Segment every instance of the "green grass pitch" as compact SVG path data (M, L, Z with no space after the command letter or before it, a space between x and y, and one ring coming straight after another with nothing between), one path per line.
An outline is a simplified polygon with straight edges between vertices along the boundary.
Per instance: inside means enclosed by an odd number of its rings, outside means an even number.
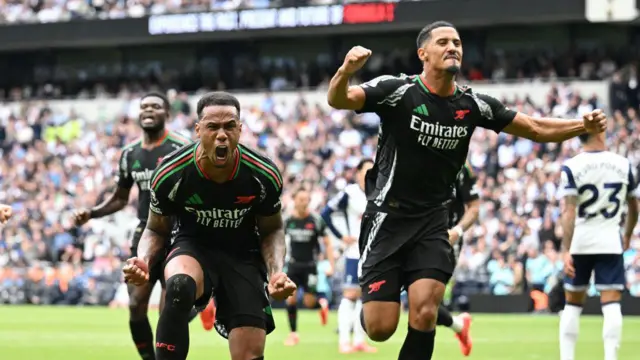
M0 360L114 360L139 359L129 336L127 310L120 309L62 307L24 307L0 306ZM480 360L517 360L534 359L547 360L558 359L558 317L554 315L544 316L522 315L475 315L472 330L474 349L469 359ZM292 349L282 345L288 330L285 312L275 312L278 329L268 337L265 359L274 360L298 359L311 360L355 359L388 360L397 359L397 353L402 343L406 327L406 316L402 318L398 331L388 342L378 345L380 351L376 354L362 354L342 355L337 352L336 313L331 313L328 327L320 326L318 313L309 311L301 311L299 321L300 344ZM191 325L191 347L189 359L196 360L229 359L226 342L214 332L204 332L198 318ZM601 335L602 318L590 316L582 318L582 325L576 358L582 360L599 360L603 358ZM640 318L626 317L624 321L623 339L619 360L640 359ZM455 360L464 358L459 351L457 342L449 329L439 327L434 359ZM158 319L155 310L151 315L152 323Z

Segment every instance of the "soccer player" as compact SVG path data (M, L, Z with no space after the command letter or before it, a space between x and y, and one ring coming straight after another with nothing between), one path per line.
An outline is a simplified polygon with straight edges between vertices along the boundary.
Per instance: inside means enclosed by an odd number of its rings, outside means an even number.
M461 251L463 244L463 239L464 232L470 228L478 218L480 205L479 194L476 184L476 178L470 166L467 161L458 174L455 184L455 197L449 207L449 223L452 228L448 231L449 241L454 248L455 258L457 259ZM470 334L470 330L472 318L467 312L454 317L445 306L440 305L438 309L437 320L437 325L448 327L454 331L459 341L460 347L464 356L468 356L471 352L472 348L472 340Z
M329 202L322 212L322 216L328 227L338 239L342 240L345 246L344 252L345 264L342 299L338 309L339 352L344 353L350 353L358 351L372 353L378 350L366 343L366 335L359 320L359 315L362 308L361 293L357 271L358 267L359 253L357 241L360 229L360 221L365 210L367 201L364 189L366 172L373 167L373 159L362 159L356 167L356 183L348 185ZM346 227L346 234L341 233L333 223L332 216L336 211L343 214ZM351 332L353 328L353 341L351 341Z
M332 274L335 267L333 248L331 241L326 232L326 225L320 216L309 212L310 195L308 191L302 188L293 192L294 210L292 215L285 220L285 234L289 241L289 258L287 269L287 276L300 288L304 290L303 303L307 308L312 308L319 302L322 325L326 325L329 309L328 299L317 299L316 294L318 260L317 256L321 246L320 241L324 246L325 253L330 265L327 274ZM299 339L297 332L297 296L291 296L286 300L289 323L291 332L285 342L286 346L298 345Z
M536 118L510 110L493 97L474 93L469 87L459 87L454 80L459 71L463 53L461 40L455 27L449 23L440 21L425 27L417 37L417 53L425 71L415 76L381 76L359 86L349 86L349 78L363 66L371 55L371 51L358 45L348 52L342 65L331 80L327 96L329 104L335 108L378 113L381 122L375 166L366 175L367 209L363 217L359 241L361 256L359 265L361 285L363 289L363 313L364 329L372 340L385 341L396 331L400 312L400 288L407 287L409 302L409 329L398 359L430 359L433 351L437 310L454 268L455 259L448 237L448 204L457 174L466 160L470 140L474 130L478 126L527 138L539 142L560 142L587 132L596 133L606 130L606 118L600 109L586 114L582 120Z
M275 329L269 297L282 301L293 294L297 287L283 272L286 247L280 197L283 183L280 172L271 160L240 144L239 139L242 127L240 120L240 104L233 95L223 92L212 92L204 95L197 103L196 143L182 148L164 159L155 172L150 183L151 199L149 218L138 247L138 257L130 258L123 269L126 279L138 285L145 285L149 277L149 269L164 260L164 275L166 282L165 306L161 313L157 329L156 352L157 360L185 360L189 347L188 315L192 307L206 305L214 293L217 305L215 329L228 340L232 360L263 360L266 335ZM165 258L164 245L172 235L172 215L176 220L172 246Z
M166 130L165 123L169 116L170 104L164 95L156 93L149 93L142 97L140 104L139 124L143 131L144 136L123 148L119 163L119 174L116 188L110 197L92 209L82 209L75 211L75 222L78 227L91 219L104 217L119 211L128 204L130 191L135 182L139 190L137 215L140 222L135 231L131 246L131 254L135 257L139 240L145 227L149 210L150 197L149 182L154 171L163 157L190 142L178 134ZM132 285L128 285L130 314L129 323L132 337L141 358L147 360L155 358L154 351L152 330L147 316L149 299L156 281L160 280L162 267L156 266L151 269L149 282L144 286L137 287Z
M638 219L638 204L634 194L637 183L629 160L606 150L604 134L579 136L583 146L583 152L568 160L562 165L560 196L565 200L562 215L564 263L565 279L564 283L566 302L560 321L560 352L561 360L574 360L576 344L579 332L579 321L592 273L595 273L595 287L600 293L602 312L604 318L602 335L604 344L604 360L617 360L617 353L620 345L623 321L619 302L626 283L623 257L622 252L629 248L631 238ZM625 202L628 207L626 222L622 234L620 227Z
M0 204L0 223L4 224L7 221L11 218L12 214L12 207L9 205L4 204Z

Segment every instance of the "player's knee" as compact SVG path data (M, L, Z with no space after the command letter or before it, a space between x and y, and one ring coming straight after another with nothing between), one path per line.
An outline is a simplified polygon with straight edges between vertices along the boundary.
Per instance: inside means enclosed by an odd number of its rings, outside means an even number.
M310 309L315 307L317 302L317 300L315 296L311 294L305 294L305 296L303 298L303 302L305 307Z
M166 283L165 308L169 308L186 312L190 311L195 301L196 291L196 283L193 278L185 274L178 274L170 277Z
M363 326L370 339L377 342L382 342L388 340L395 332L397 328L399 319L399 305L397 311L397 316L393 316L393 309L386 309L389 311L385 311L380 307L370 307L364 309L364 321Z
M148 291L145 291L145 289L140 287L131 287L129 293L129 306L130 320L134 321L143 319L147 316L149 297Z
M285 301L287 305L292 306L297 304L297 298L295 294L286 299Z
M366 332L370 339L377 342L383 342L389 339L396 331L397 325L388 321L365 321Z
M357 289L344 289L343 292L343 298L345 298L352 301L357 301L360 296L360 291Z
M424 303L416 306L411 309L410 318L410 322L411 326L418 330L428 331L435 328L437 320L438 306L428 303Z

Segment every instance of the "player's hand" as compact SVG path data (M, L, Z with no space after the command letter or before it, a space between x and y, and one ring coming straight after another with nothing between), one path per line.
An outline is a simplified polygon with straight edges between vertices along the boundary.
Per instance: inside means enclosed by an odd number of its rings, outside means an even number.
M4 224L5 222L11 218L12 214L12 210L11 206L3 204L0 204L0 223Z
M348 235L344 235L341 240L342 240L345 245L351 245L357 242L357 240L355 237Z
M623 239L623 251L627 251L630 247L631 238L629 237L624 236Z
M84 225L86 223L91 219L91 215L90 217L91 211L88 209L77 209L79 210L75 210L73 214L74 220L75 225L78 226Z
M449 229L448 231L448 235L449 241L452 246L456 244L460 237L459 236L458 232L452 229Z
M149 279L149 272L148 265L141 259L136 257L132 257L127 260L123 268L125 282L133 284L137 286L143 285L147 283Z
M290 296L294 294L297 289L296 285L291 281L285 273L281 272L272 275L269 280L268 289L269 295L276 300L284 300Z
M368 49L361 46L355 46L348 52L345 58L344 62L342 66L342 71L349 75L353 74L362 68L365 64L372 53L372 51Z
M570 278L574 278L575 274L575 269L573 263L573 259L570 253L566 252L564 256L564 271L566 275Z
M583 123L586 131L590 134L595 134L600 133L605 131L607 127L607 118L603 111L599 109L596 109L589 113L583 115Z

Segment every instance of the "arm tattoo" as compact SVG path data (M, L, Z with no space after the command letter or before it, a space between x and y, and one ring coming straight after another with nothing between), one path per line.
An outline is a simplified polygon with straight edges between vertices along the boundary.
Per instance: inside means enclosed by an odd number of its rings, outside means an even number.
M260 234L262 238L261 247L261 251L269 276L275 273L283 271L286 252L286 245L284 229L282 218L280 213L279 213L272 216L260 218L259 223Z
M170 236L173 223L170 217L158 215L151 211L149 215L147 224L142 234L138 247L138 256L149 265L154 264L161 260L166 243Z
M562 247L565 251L569 251L571 246L575 225L576 212L577 196L566 196L564 199L565 205L564 203L565 208L562 214L562 224L563 232Z
M130 192L130 189L119 187L117 187L116 191L106 200L97 206L91 209L90 214L90 218L99 218L110 215L121 210L127 205Z

